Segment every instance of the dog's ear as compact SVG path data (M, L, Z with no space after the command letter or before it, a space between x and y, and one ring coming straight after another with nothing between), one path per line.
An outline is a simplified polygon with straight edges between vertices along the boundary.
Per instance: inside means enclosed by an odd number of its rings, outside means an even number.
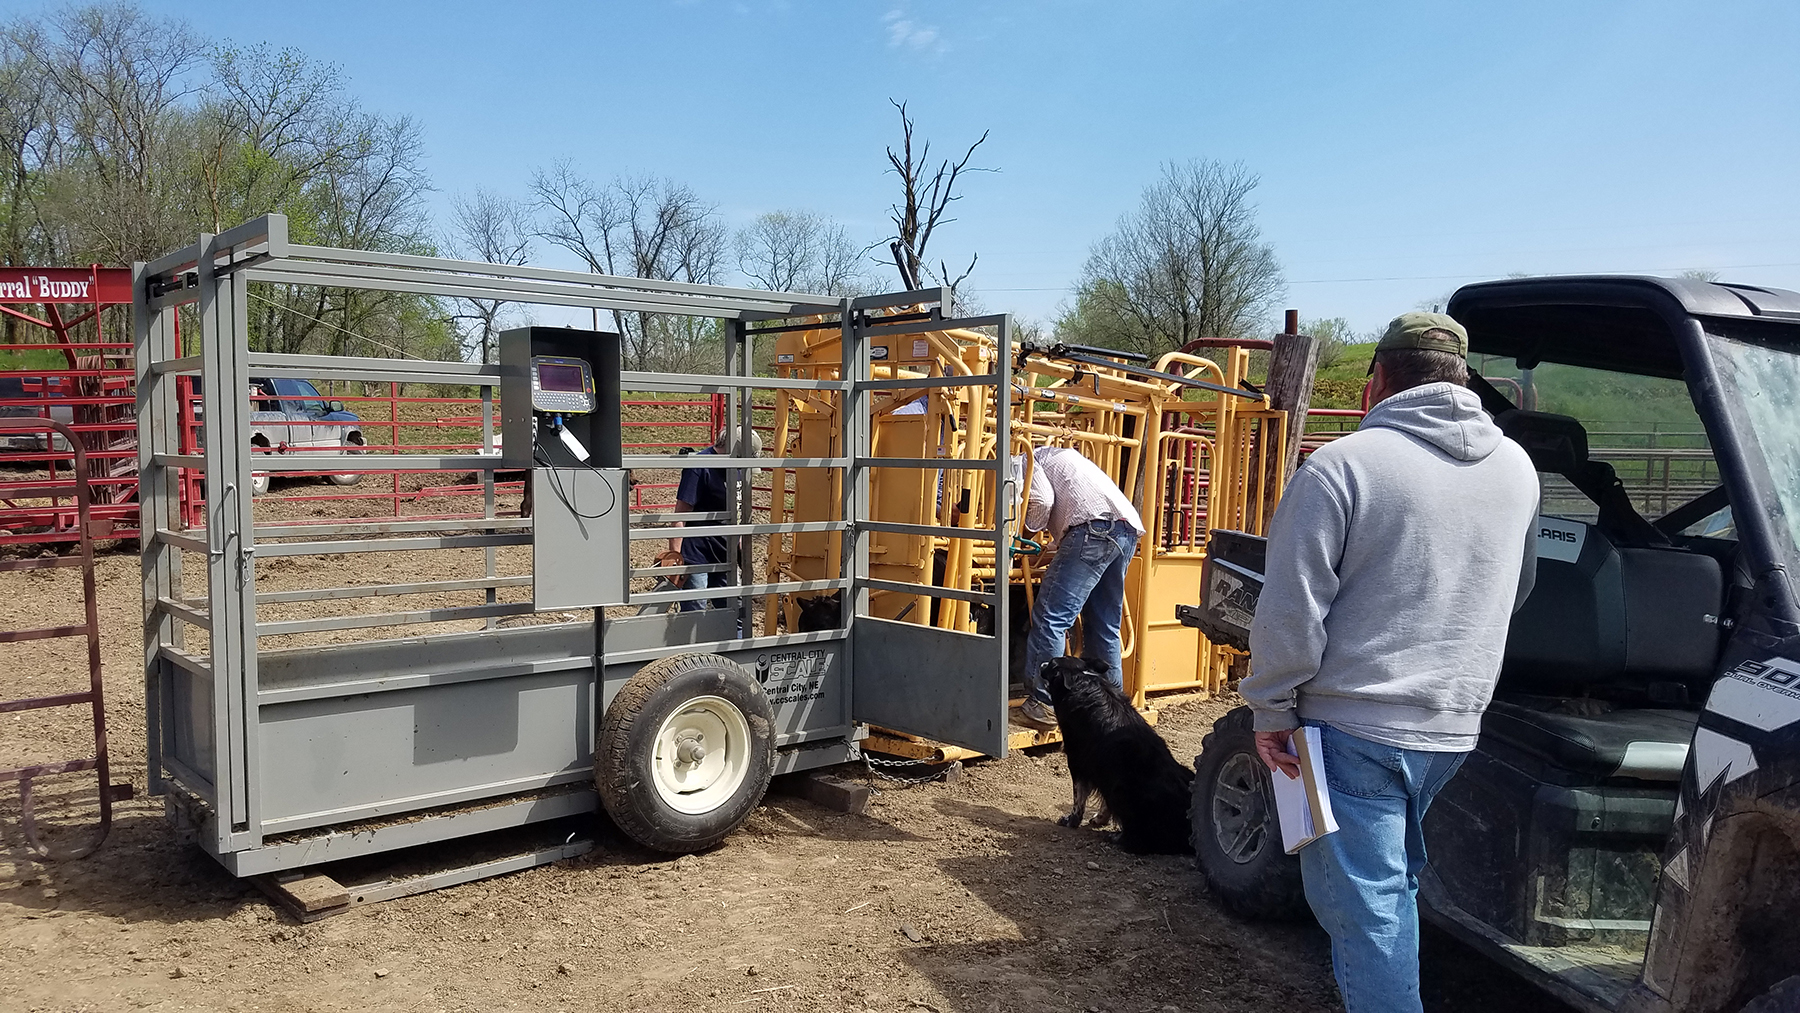
M1105 660L1084 656L1081 660L1086 670L1094 674L1103 676L1107 674L1109 666Z

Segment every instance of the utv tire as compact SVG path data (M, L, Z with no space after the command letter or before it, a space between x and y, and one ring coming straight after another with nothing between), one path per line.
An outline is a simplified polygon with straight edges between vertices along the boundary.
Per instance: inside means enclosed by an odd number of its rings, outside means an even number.
M1226 908L1241 917L1274 920L1295 920L1310 916L1303 889L1299 859L1283 853L1268 771L1256 752L1249 708L1238 708L1214 722L1214 730L1203 739L1202 753L1196 757L1190 818L1196 862L1210 889Z
M741 825L760 802L770 783L774 759L773 711L761 685L738 665L715 654L683 654L655 661L639 670L623 687L605 713L595 752L595 780L604 809L624 833L647 848L673 853L695 852L714 846Z
M1791 1013L1796 1010L1800 1010L1800 974L1786 978L1743 1007L1740 1013Z

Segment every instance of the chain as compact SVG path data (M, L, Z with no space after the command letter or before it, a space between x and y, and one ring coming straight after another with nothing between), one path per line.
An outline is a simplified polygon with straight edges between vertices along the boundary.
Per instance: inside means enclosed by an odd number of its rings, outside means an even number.
M880 768L907 768L923 765L923 761L913 760L895 760L877 759L865 751L862 756L865 767L871 776L909 786L919 785L941 779L950 768L949 763L927 775L910 777L888 773Z

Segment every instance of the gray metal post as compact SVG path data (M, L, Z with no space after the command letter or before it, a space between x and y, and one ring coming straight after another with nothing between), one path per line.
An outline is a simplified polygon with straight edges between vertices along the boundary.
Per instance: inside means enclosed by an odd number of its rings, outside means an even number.
M737 412L727 423L737 427L737 457L752 457L754 394L751 388L737 388L731 393ZM734 357L732 374L747 377L753 375L752 339L744 320L726 321L729 346ZM736 551L732 571L738 588L754 584L754 536L745 534L730 540ZM736 524L753 524L753 469L738 469L733 472L736 478ZM734 599L739 615L739 628L744 636L752 636L752 598L745 596Z
M997 341L992 369L995 377L996 454L994 528L995 590L993 631L999 648L1000 692L1000 713L1007 714L1008 674L1010 670L1010 580L1012 545L1010 526L1018 501L1015 478L1011 471L1010 400L1012 386L1011 317L1005 314L996 327Z
M840 395L840 428L838 456L848 459L841 472L839 518L848 522L841 541L839 578L852 580L843 593L840 614L852 648L844 654L844 723L853 723L855 711L855 657L856 617L867 612L868 592L860 583L867 575L866 534L856 527L868 495L866 472L858 460L868 455L863 418L870 395L856 389L856 382L867 374L866 349L856 318L853 299L845 297L840 309L840 379L845 386Z
M482 445L484 454L494 454L493 407L493 388L484 384L481 388L482 416ZM483 489L484 519L494 519L497 515L497 496L495 472L489 468L480 472ZM484 549L485 576L490 579L497 576L497 549L491 545ZM494 605L498 602L497 587L489 586L485 592L485 604ZM489 617L485 622L485 626L490 629L497 628L498 617Z
M199 324L205 382L202 395L205 475L207 483L207 613L211 625L208 638L208 660L211 669L214 802L213 849L221 853L233 850L232 829L244 805L235 763L243 748L231 704L231 673L241 660L241 639L232 632L242 625L238 613L240 600L233 592L234 515L229 510L239 495L249 495L247 469L242 469L237 402L245 397L245 389L232 383L230 334L219 322L218 281L212 268L216 255L213 234L202 234L199 244L196 317Z
M184 641L182 625L157 605L160 600L181 598L180 550L157 536L160 530L178 530L179 494L178 470L157 465L154 454L177 452L180 438L180 412L176 376L155 372L152 364L179 356L170 319L176 310L154 311L150 308L144 263L133 267L133 328L139 479L141 567L144 607L145 707L148 793L153 796L165 793L162 771L162 705L164 696L159 655L163 645L181 646Z

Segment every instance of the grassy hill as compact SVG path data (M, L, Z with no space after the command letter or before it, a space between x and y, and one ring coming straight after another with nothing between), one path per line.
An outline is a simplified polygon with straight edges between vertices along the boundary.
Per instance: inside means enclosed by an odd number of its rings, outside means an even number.
M1657 446L1705 446L1698 434L1702 428L1683 382L1666 379L1625 375L1548 363L1532 371L1538 410L1569 415L1583 421L1594 432L1618 436L1605 442L1611 446L1644 445L1631 437L1646 439L1655 433ZM1321 408L1359 408L1374 343L1348 346L1333 365L1319 369L1315 384L1313 406ZM1521 381L1521 373L1513 359L1475 355L1470 365L1512 397L1517 397L1513 385L1503 380Z

